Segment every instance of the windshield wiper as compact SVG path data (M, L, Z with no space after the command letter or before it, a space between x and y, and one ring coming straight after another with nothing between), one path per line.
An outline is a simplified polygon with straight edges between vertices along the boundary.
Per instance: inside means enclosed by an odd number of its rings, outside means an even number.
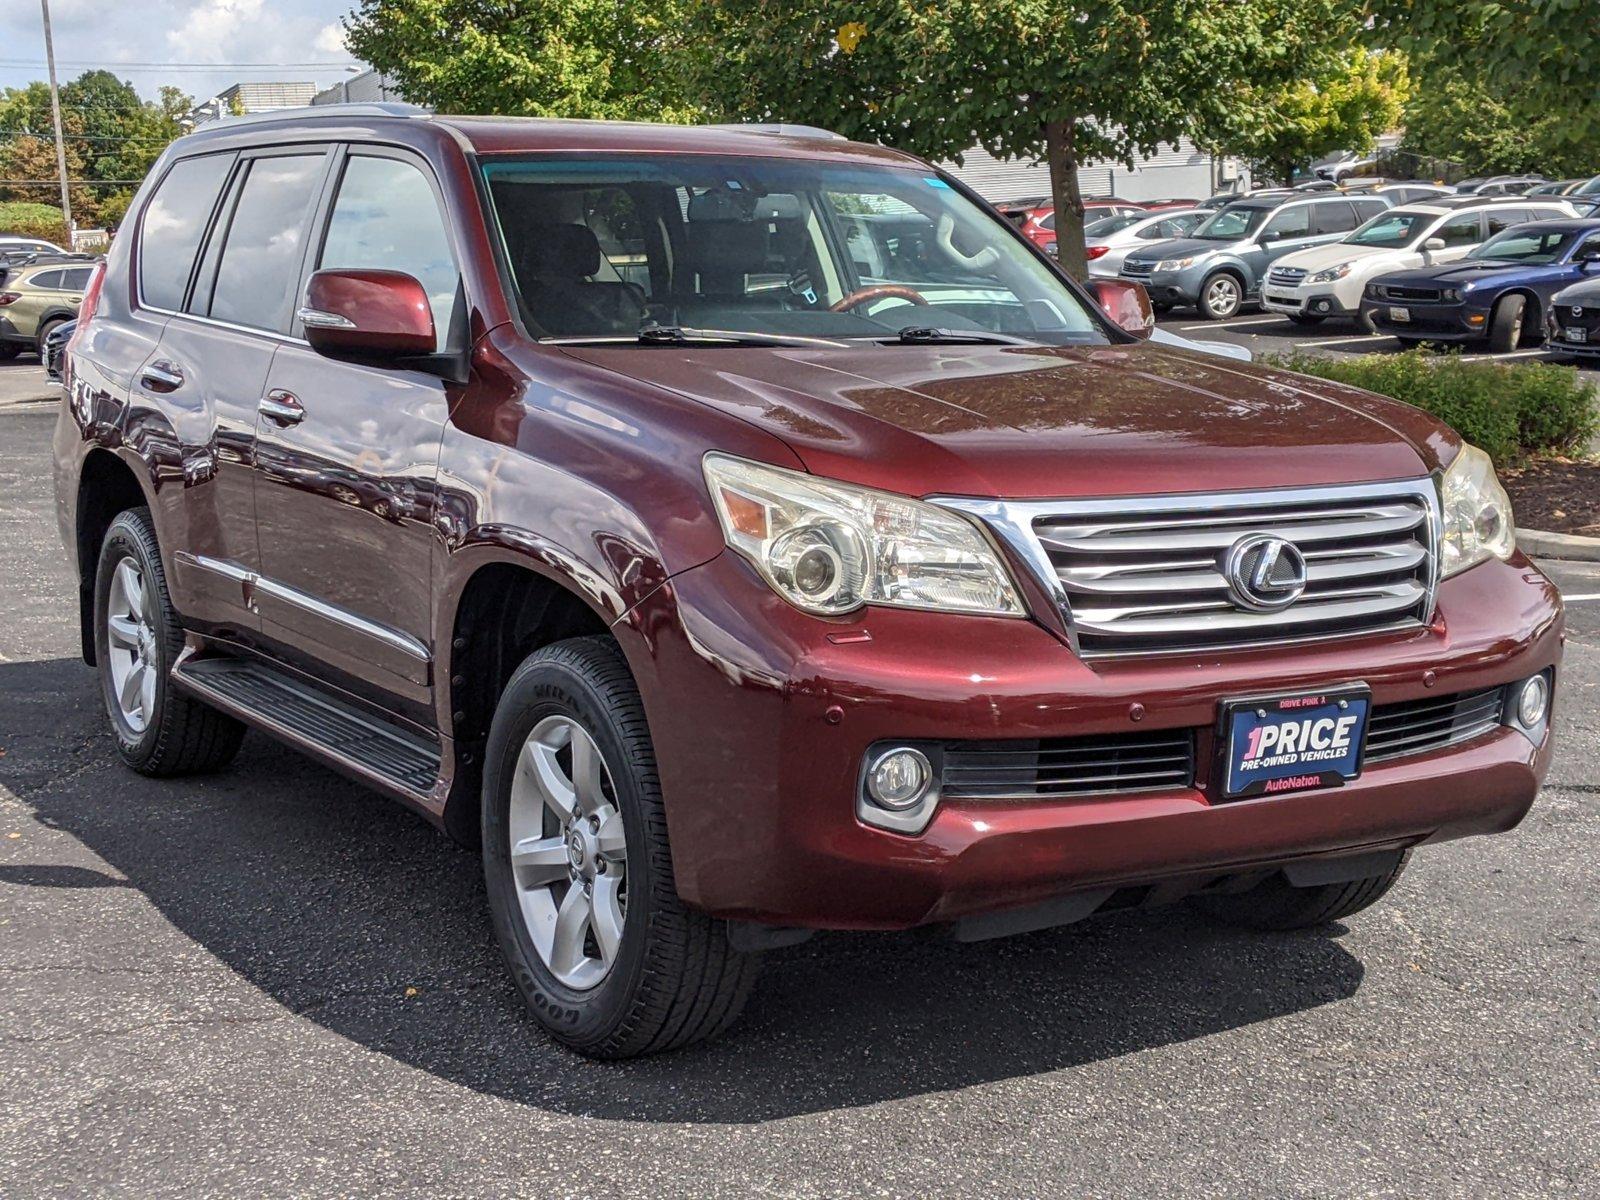
M1025 339L998 333L955 330L936 327L908 327L900 330L895 338L902 344L913 345L948 344L975 344L1030 345L1036 344Z
M832 340L794 335L770 334L731 330L696 328L673 325L650 324L640 329L635 340L645 345L704 343L730 343L761 346L797 346L802 347L822 345L835 346L840 344Z

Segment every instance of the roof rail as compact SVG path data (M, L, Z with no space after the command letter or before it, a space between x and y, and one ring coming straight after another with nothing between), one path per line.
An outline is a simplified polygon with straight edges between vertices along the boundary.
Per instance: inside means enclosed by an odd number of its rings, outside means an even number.
M397 102L353 102L318 105L294 106L235 116L225 116L197 127L196 131L214 127L235 127L248 124L267 124L283 121L300 121L310 119L342 119L371 117L414 118L432 116L432 110L419 106Z
M842 134L816 126L792 123L744 123L735 122L711 124L710 128L724 129L785 136L806 137L816 137L837 140L848 140Z

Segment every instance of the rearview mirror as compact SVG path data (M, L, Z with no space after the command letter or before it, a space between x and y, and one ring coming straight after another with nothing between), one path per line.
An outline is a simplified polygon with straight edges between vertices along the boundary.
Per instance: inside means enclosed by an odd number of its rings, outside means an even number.
M1142 339L1150 336L1155 324L1155 315L1145 288L1138 283L1117 279L1094 279L1089 286L1096 300L1114 323L1125 332Z
M433 355L437 342L431 307L425 289L416 278L401 272L372 269L321 270L311 276L306 289L306 302L297 314L311 348L331 357L352 357L381 360Z
M1425 240L1422 247L1426 251L1437 251L1445 249L1447 244L1443 238L1437 237L1432 237Z

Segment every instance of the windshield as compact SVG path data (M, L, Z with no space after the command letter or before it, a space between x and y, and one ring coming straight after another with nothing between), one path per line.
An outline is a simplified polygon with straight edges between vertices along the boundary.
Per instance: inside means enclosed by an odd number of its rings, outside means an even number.
M1489 239L1468 253L1465 258L1477 260L1489 260L1546 264L1555 262L1577 234L1570 230L1560 230L1530 226L1521 226L1506 230Z
M903 329L988 333L1053 344L1106 341L1098 323L1055 273L991 215L927 171L772 158L653 154L645 156L499 158L482 167L525 315L537 335L564 338L631 338L651 326L818 338L896 338Z
M1230 205L1220 210L1189 236L1211 240L1235 241L1246 237L1254 232L1272 210L1264 207L1237 205Z
M1343 240L1347 244L1386 248L1400 248L1408 246L1431 223L1436 219L1437 215L1403 210L1391 210L1371 219Z

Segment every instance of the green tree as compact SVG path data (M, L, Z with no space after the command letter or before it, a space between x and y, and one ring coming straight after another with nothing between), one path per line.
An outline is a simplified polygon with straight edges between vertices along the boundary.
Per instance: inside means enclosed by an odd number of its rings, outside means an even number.
M694 116L673 76L661 63L666 36L676 29L676 0L647 4L613 0L365 0L345 23L349 50L395 80L406 99L452 112L564 117L664 120L688 119Z
M1295 172L1321 157L1342 149L1363 153L1372 150L1377 137L1398 126L1410 88L1405 57L1397 52L1354 49L1333 63L1327 73L1317 78L1301 79L1254 98L1259 105L1274 114L1271 120L1211 148L1246 159L1253 168L1290 183Z
M1077 167L1088 160L1131 160L1189 136L1221 141L1255 128L1271 116L1265 97L1339 54L1361 27L1356 0L1105 0L1066 6L1039 0L857 0L848 7L819 0L723 0L690 8L681 46L688 78L707 107L731 117L815 122L861 140L878 141L934 159L956 158L976 144L1002 157L1044 157L1050 169L1061 261L1077 275L1086 275Z
M1408 50L1423 72L1435 65L1477 82L1518 118L1536 120L1558 111L1565 117L1552 133L1560 143L1575 148L1588 146L1591 159L1600 129L1600 13L1593 0L1371 0L1376 42Z
M1532 116L1523 114L1516 99L1506 100L1488 93L1483 84L1449 68L1435 68L1418 86L1405 111L1402 150L1421 159L1438 159L1457 167L1460 174L1491 174L1542 171L1557 177L1589 175L1597 168L1592 147L1570 141L1566 132L1572 106Z

